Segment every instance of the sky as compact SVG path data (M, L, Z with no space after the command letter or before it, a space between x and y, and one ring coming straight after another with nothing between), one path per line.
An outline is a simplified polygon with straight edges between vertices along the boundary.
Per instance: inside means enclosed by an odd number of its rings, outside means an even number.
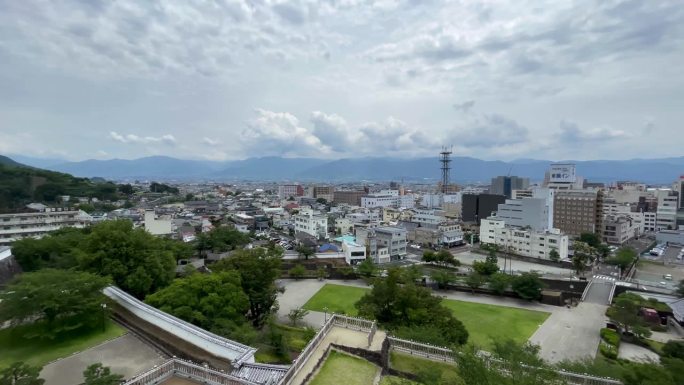
M684 155L684 9L682 1L558 0L447 1L427 0L322 0L108 1L0 0L0 153L69 160L127 158L162 155L188 159L228 160L264 156L335 158L436 156L442 146L449 146L457 156L507 160L524 158L561 160L652 158Z

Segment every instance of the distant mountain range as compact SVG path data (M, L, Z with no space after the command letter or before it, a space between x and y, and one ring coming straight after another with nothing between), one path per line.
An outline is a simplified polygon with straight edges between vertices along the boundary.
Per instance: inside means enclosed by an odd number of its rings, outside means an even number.
M117 180L134 179L179 180L238 180L357 181L365 180L374 181L404 180L409 181L434 181L440 179L440 166L437 158L363 158L330 160L311 158L296 158L266 157L224 162L210 161L186 160L162 156L147 157L131 160L114 159L108 160L90 160L71 162L17 156L12 158L30 166L39 167L83 177L100 177ZM578 174L592 181L603 182L612 182L620 180L636 180L648 183L670 183L684 173L684 156L675 158L616 160L570 161L576 163ZM510 162L481 160L467 157L454 157L452 163L451 180L458 183L477 182L488 182L494 176L510 174L541 181L551 161L526 159L515 160Z

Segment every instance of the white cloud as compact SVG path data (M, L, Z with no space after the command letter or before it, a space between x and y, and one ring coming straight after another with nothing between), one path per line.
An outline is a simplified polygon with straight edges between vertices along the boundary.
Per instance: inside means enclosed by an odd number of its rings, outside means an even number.
M133 134L129 134L123 135L118 133L112 130L109 134L109 138L115 141L122 143L151 144L149 143L162 143L172 145L177 143L176 138L170 134L166 134L159 137L155 137L149 136L141 137L137 135Z
M569 144L580 144L589 141L603 141L628 138L630 135L622 130L618 130L606 127L600 127L585 129L579 127L576 123L565 120L561 120L560 125L561 137Z
M221 142L217 140L212 139L208 137L203 137L202 139L202 143L211 146L216 146L220 144Z

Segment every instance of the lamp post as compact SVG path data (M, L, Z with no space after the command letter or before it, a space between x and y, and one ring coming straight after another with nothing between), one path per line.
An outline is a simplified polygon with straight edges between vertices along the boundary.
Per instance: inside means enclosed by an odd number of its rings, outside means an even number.
M105 330L105 317L106 307L107 307L106 303L101 303L102 315L102 332L106 331Z
M324 312L324 317L326 323L327 321L327 316L328 308L326 307L323 308Z

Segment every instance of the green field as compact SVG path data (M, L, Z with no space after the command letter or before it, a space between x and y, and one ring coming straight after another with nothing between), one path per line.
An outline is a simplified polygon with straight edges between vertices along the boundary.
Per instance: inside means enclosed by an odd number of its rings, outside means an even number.
M43 366L52 361L95 346L105 341L125 334L126 330L109 320L103 333L101 329L92 330L84 333L80 331L76 333L65 334L53 340L26 339L21 336L25 333L27 327L18 327L0 330L0 368L6 367L17 361L22 361L34 366Z
M328 312L342 313L354 316L358 314L354 305L369 289L357 287L331 284L326 284L302 307L308 310L324 312L326 307Z
M434 378L431 383L436 380L440 383L459 383L459 377L455 366L448 363L442 363L429 360L406 354L395 352L391 352L390 359L390 364L391 368L404 372L414 374L420 377L441 375L440 379Z
M352 385L372 385L379 368L367 361L356 357L335 351L331 351L328 357L319 371L313 379L310 385L335 385L339 384Z
M420 383L403 378L394 376L383 376L380 381L380 385L420 385Z
M470 335L469 341L485 349L491 348L493 339L511 339L521 343L525 342L548 317L549 313L510 307L500 306L453 300L443 300L442 303L453 312L457 319L463 322ZM350 315L357 315L354 305L369 289L339 285L325 284L304 306L307 310L322 311L327 307L329 312L343 312Z

